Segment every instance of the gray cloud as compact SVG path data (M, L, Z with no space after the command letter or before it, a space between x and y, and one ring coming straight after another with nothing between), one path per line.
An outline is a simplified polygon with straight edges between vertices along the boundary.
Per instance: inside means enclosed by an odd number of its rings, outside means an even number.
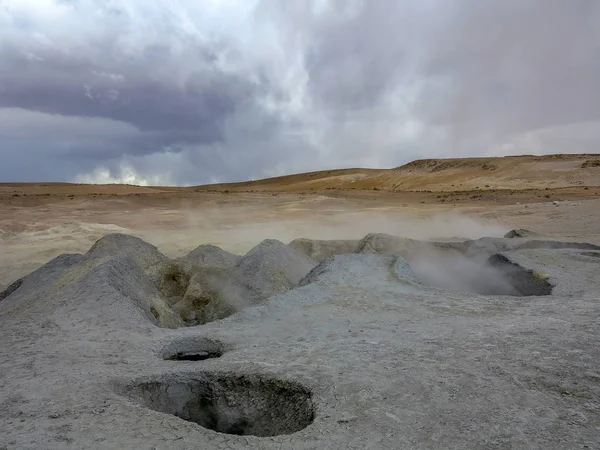
M473 132L472 128L493 130L502 133L513 133L543 127L600 119L600 93L597 88L600 83L600 66L593 56L600 43L598 25L600 18L600 4L589 0L577 0L572 2L527 0L520 2L494 2L492 9L489 1L476 4L465 2L455 10L448 21L438 29L426 50L427 58L424 72L427 77L444 79L448 82L429 91L429 95L441 94L447 101L442 105L434 103L432 108L424 107L425 117L442 124L455 126L467 133Z
M470 2L433 0L402 2L385 2L350 0L276 1L169 2L111 1L6 0L0 14L0 128L1 180L126 180L188 184L241 179L333 167L398 165L415 158L492 154L597 151L600 134L600 68L596 54L600 44L600 5L594 0L519 0Z
M0 77L3 81L0 93L0 106L67 116L104 118L129 124L144 132L150 132L147 138L126 146L129 151L143 153L174 143L208 143L220 141L222 121L233 113L239 105L258 96L265 88L241 75L225 73L217 67L215 57L209 55L210 49L197 48L196 52L202 54L199 67L179 82L173 79L161 79L153 76L159 65L177 66L178 61L167 48L148 48L133 62L118 67L114 62L93 61L85 60L86 55L71 55L54 49L38 51L34 58L5 45L0 52L0 57L4 63L0 69ZM103 53L110 54L113 49L108 45ZM145 72L140 72L139 67L145 68Z

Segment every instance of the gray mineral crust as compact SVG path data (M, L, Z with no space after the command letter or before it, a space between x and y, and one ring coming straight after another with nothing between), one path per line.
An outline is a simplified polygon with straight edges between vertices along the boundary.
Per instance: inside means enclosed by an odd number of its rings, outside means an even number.
M206 244L173 261L139 238L118 234L104 236L85 254L62 255L10 285L0 297L0 450L66 449L378 449L600 449L600 246L536 239L522 229L504 238L427 242L373 233L358 241L315 241L300 238L288 244L266 239L241 257Z

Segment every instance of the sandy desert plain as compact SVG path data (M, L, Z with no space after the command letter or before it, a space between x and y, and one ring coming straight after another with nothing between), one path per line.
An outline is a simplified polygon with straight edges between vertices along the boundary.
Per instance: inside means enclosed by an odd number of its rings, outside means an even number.
M155 187L53 183L0 183L0 195L0 385L0 449L85 448L545 448L600 448L600 154L421 160L393 169L354 169L332 170L240 183L187 187ZM230 312L205 313L176 307L191 295L193 280L204 277L200 265L218 259L219 294L226 303L231 294ZM487 272L476 272L485 266L500 273L510 289L480 286ZM346 241L332 244L305 241L290 247L264 239L274 239L286 244L297 239ZM101 237L115 233L137 236L150 245L118 235L92 247ZM512 229L529 229L535 233L504 237ZM202 258L193 260L190 252L201 245ZM177 361L175 355L195 355L192 361ZM85 254L72 257L53 259L63 254ZM200 280L194 289L207 290ZM454 283L444 277L465 278ZM229 279L236 292L226 290Z
M600 155L558 155L547 156L418 161L398 170L353 169L310 173L239 184L176 188L121 185L86 185L55 183L0 183L0 237L2 269L0 273L0 289L62 253L83 252L103 235L116 232L132 234L150 242L171 258L180 256L201 244L213 244L235 253L243 253L264 239L271 238L287 242L300 237L315 239L360 239L368 233L384 233L417 239L498 236L513 228L528 228L557 239L571 239L600 243Z

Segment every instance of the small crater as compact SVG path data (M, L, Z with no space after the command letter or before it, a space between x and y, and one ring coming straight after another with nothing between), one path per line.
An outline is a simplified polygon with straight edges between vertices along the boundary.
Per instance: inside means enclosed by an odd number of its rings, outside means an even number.
M145 406L156 411L173 415L184 420L193 422L207 429L222 433L237 435L250 435L263 437L292 434L305 428L313 422L315 413L311 392L299 383L271 378L266 376L204 373L189 375L176 375L169 378L144 382L127 388L128 393Z
M161 353L163 359L171 361L201 361L213 358L219 358L226 352L226 347L222 342L206 338L199 338L186 338L175 341L168 345Z
M599 258L600 258L600 252L582 252L581 255L590 257Z
M199 351L181 352L175 354L168 358L168 360L187 361L200 361L208 359L221 357L223 353L220 351L204 351L203 350Z
M458 253L452 252L447 254L439 253L434 255L430 254L410 259L409 264L415 275L424 283L437 288L458 292L476 293L482 295L521 296L541 296L550 295L554 286L548 281L548 276L522 267L500 254L496 254L485 260L467 257Z
M541 296L550 295L554 286L547 281L548 276L531 270L526 269L511 261L503 255L497 254L488 259L488 264L499 272L505 286L509 286L508 292L499 295L534 296Z

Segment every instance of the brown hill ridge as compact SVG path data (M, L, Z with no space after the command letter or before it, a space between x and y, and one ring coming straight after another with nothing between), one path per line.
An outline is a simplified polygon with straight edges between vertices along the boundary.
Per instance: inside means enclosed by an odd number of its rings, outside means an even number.
M536 189L593 186L600 186L600 154L560 154L556 155L534 156L530 155L520 156L470 158L432 159L417 160L393 169L362 169L358 168L329 170L291 175L246 182L200 186L196 189L242 191L278 191L291 192L334 189L351 189L393 191L461 191L479 189Z
M316 171L251 181L184 187L162 186L142 186L110 184L34 183L0 183L0 197L17 200L21 197L36 198L40 201L47 197L112 196L165 196L198 192L288 192L293 193L332 190L359 190L397 192L425 191L438 192L457 192L479 190L510 190L584 188L590 186L600 186L600 154L560 154L558 155L436 159L417 160L392 169L376 169L356 168Z

